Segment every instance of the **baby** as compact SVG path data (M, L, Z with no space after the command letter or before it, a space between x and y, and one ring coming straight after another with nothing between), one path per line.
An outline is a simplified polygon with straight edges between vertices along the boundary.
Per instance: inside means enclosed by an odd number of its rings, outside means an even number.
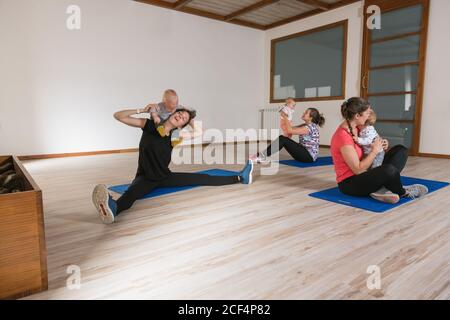
M150 107L150 113L151 117L155 123L157 125L168 118L178 107L183 107L179 105L179 99L177 94L175 90L169 89L164 92L162 102L158 104L151 104L147 106Z
M354 136L354 141L361 146L365 155L368 155L371 151L371 146L376 138L379 137L378 133L374 127L376 120L376 115L373 109L364 126L359 127L360 133L359 131L359 136ZM371 167L373 169L382 165L385 156L385 152L382 150L377 154Z
M281 107L277 112L284 113L287 117L292 126L293 115L295 110L295 106L296 106L294 98L287 98L285 102L285 105ZM287 133L287 128L282 118L280 121L280 127L283 131L283 135L290 138L292 137L292 134Z
M175 90L171 89L168 89L164 92L162 101L158 104L151 104L146 107L149 108L149 112L156 126L164 123L175 110L179 108L185 108L179 104L179 98ZM179 128L172 133L172 145L176 145L181 143L182 139ZM190 124L193 129L194 127L194 123L193 120Z

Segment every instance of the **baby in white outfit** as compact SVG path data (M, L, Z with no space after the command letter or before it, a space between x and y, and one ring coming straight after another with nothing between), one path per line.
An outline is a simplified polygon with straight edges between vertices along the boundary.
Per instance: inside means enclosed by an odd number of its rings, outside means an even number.
M293 106L285 105L279 109L279 112L285 113L289 121L291 121L293 120L293 116L295 111L295 106Z
M295 99L293 98L287 98L286 100L286 104L279 109L278 112L280 113L284 113L287 117L288 121L292 124L293 117L295 110ZM292 134L287 133L287 127L283 119L280 119L280 127L282 131L284 136L291 138L292 138Z
M375 124L376 120L376 113L372 110L371 114L363 127L359 127L360 131L358 137L354 137L355 142L361 146L365 155L368 155L371 151L372 147L371 146L376 138L380 136L373 125ZM377 154L371 167L373 169L382 165L384 158L385 154L384 149Z

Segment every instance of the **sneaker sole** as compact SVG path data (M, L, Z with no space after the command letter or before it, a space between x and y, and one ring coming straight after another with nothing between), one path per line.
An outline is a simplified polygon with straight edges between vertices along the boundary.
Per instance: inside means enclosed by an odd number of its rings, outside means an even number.
M400 201L400 197L398 195L394 194L387 195L385 194L371 194L370 196L374 199L381 202L385 203L394 204L398 203Z
M110 224L114 222L114 215L107 205L109 197L109 194L106 186L104 185L97 185L94 189L92 196L92 199L93 203L96 208L100 218L104 224Z
M257 163L263 165L267 165L271 164L271 160L266 160L264 161L257 161Z
M249 175L249 183L247 184L252 184L253 180L252 182L253 178L253 174L254 164L252 160L248 160L251 162L251 169Z

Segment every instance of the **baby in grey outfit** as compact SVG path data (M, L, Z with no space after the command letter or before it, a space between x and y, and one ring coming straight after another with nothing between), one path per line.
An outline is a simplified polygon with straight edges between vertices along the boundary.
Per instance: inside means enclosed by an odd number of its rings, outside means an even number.
M380 136L379 135L374 127L376 120L376 115L374 111L372 111L371 114L363 127L360 127L359 137L354 137L356 143L360 145L363 149L364 155L368 155L371 151L372 147L371 146L376 138ZM385 154L384 149L377 154L371 167L373 169L382 165L384 158Z

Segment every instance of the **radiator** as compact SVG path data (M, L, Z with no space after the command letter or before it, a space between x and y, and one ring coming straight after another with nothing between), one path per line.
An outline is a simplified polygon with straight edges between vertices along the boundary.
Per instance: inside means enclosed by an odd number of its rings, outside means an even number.
M259 110L260 118L260 129L264 129L269 131L269 133L271 129L280 129L280 116L278 111L280 107L268 107Z

